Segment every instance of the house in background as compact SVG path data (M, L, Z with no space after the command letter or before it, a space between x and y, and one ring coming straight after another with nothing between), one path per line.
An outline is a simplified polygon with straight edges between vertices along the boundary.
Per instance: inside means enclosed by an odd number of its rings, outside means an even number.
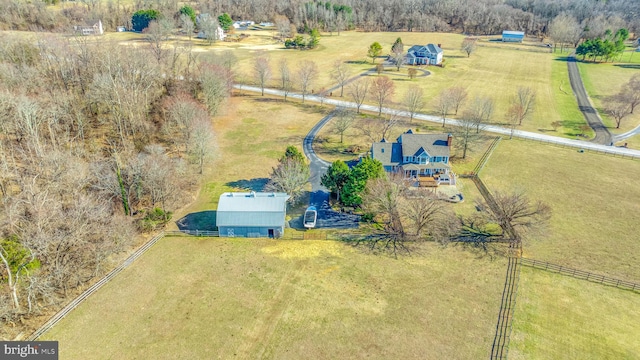
M420 45L415 45L410 48L407 53L405 60L406 64L413 65L438 65L442 63L443 59L443 51L440 46L440 44L436 45L434 44L429 44L424 46Z
M285 193L271 193L255 192L243 193L227 192L220 195L216 217L216 223L221 237L261 237L278 238L284 233L286 212L286 203L290 196Z
M76 25L74 26L74 30L77 34L85 36L94 35L103 35L104 32L103 27L101 20L97 20L99 21L90 25Z
M203 23L211 21L218 20L213 18L207 13L202 14L198 14L196 17L196 24L199 30L196 38L205 39L209 38L207 32L202 28L205 27L207 26L203 26ZM224 40L227 36L222 28L218 25L214 35L212 39L215 40Z
M508 31L506 30L502 32L502 41L505 42L522 42L525 36L524 32L518 31Z
M450 170L450 153L452 138L452 134L416 134L409 130L397 138L396 142L387 142L384 138L381 142L373 143L371 151L372 158L381 162L386 172L402 174L403 178L415 181L414 185L425 186L437 186L441 184L456 185L455 176Z

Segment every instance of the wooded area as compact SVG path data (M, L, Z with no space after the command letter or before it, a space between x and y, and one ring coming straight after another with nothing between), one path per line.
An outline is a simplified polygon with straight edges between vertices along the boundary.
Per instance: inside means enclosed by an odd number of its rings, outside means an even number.
M128 48L104 42L99 38L70 38L42 35L37 38L3 36L0 42L0 241L0 319L9 325L38 313L43 306L59 303L71 291L103 273L111 255L130 249L138 233L151 231L170 220L172 211L185 203L194 189L207 161L213 154L214 139L210 114L216 114L230 92L231 74L223 65L202 62L197 67L188 47L161 51L152 57L148 48ZM2 327L11 334L12 326Z
M531 35L551 35L550 25L553 19L559 16L561 20L555 24L557 29L569 29L561 32L560 43L569 44L575 36L571 24L579 24L585 38L601 38L608 29L628 28L632 32L636 32L640 26L639 8L636 2L623 0L600 1L588 0L427 0L364 1L346 0L335 2L282 1L247 0L239 2L228 0L199 0L191 3L192 7L200 13L222 14L227 13L234 19L274 22L283 35L291 36L290 25L294 26L301 33L314 28L326 32L339 32L343 30L356 28L366 31L407 31L440 32L451 31L474 35L498 34L503 30L519 30ZM0 29L35 30L67 30L72 26L90 19L101 19L106 29L113 31L118 26L130 26L132 13L141 9L156 9L166 18L180 22L179 3L171 0L137 0L129 3L94 0L84 0L80 3L54 0L28 2L17 0L0 0L0 8L5 9L0 15ZM63 5L62 11L49 7L46 3L59 3Z

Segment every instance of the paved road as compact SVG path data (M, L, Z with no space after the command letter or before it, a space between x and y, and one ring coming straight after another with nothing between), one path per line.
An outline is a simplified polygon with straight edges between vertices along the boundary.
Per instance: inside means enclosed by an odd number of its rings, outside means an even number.
M637 126L637 127L629 131L622 134L614 135L612 136L612 140L614 143L622 141L630 137L640 134L640 126Z
M335 111L329 114L319 121L310 131L303 140L303 150L305 154L310 161L310 181L312 185L312 192L310 198L310 206L315 206L318 210L318 216L316 224L316 228L358 228L359 216L339 212L332 210L329 203L330 191L321 185L321 178L331 164L318 157L314 151L312 144L317 134L324 125L333 118Z
M595 132L595 137L592 141L599 144L608 145L612 144L612 136L608 129L604 125L602 120L598 113L592 105L584 87L576 62L575 56L568 56L567 65L571 86L575 95L580 109L589 125Z
M585 149L610 154L640 158L640 151L621 147L614 147L581 140L574 140L550 135L518 130L514 130L512 135L516 137L561 145L581 149ZM333 105L355 109L357 104L332 98L323 100L325 104ZM490 132L510 136L512 132L511 129L493 125L486 125L484 130ZM415 119L442 124L442 117L434 116L423 114L416 114L414 118ZM383 108L382 112L386 114L394 114L409 117L409 114L405 111L389 108ZM261 88L257 87L244 85L235 85L236 88L248 91L259 93ZM272 89L265 89L265 94L280 96L284 96L283 91ZM378 113L378 107L370 105L362 105L361 110L374 112ZM320 99L312 95L306 95L305 100L320 103ZM459 126L459 121L452 119L446 119L447 123L455 126ZM299 94L288 94L288 97L299 99L303 97Z

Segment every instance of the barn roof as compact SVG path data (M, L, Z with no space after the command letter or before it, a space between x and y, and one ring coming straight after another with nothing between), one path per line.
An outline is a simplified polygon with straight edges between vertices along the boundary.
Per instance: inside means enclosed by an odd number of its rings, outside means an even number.
M284 226L286 210L286 202L290 197L285 193L265 193L261 192L239 193L235 193L227 192L220 195L216 218L216 224L218 227L223 226L244 226L249 227Z
M502 33L503 36L511 36L524 37L524 32L520 31L512 31L504 30Z

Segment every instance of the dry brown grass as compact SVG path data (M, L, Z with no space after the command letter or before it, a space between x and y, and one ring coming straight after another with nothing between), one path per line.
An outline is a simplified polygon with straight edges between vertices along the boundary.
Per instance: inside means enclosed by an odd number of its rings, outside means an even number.
M132 266L77 308L42 338L60 341L60 356L66 359L148 358L149 354L158 359L244 358L287 359L311 358L316 359L474 359L486 357L490 349L502 286L505 261L479 257L455 247L444 249L434 245L423 246L421 254L396 260L390 257L368 255L347 245L330 241L277 241L265 239L215 239L170 237L162 240Z
M637 265L640 246L637 237L640 190L636 180L640 177L640 162L587 152L579 153L576 149L559 147L518 140L502 140L480 175L491 191L525 190L532 199L545 201L551 206L553 212L548 231L534 236L524 243L524 256L637 282L640 281L640 269Z

